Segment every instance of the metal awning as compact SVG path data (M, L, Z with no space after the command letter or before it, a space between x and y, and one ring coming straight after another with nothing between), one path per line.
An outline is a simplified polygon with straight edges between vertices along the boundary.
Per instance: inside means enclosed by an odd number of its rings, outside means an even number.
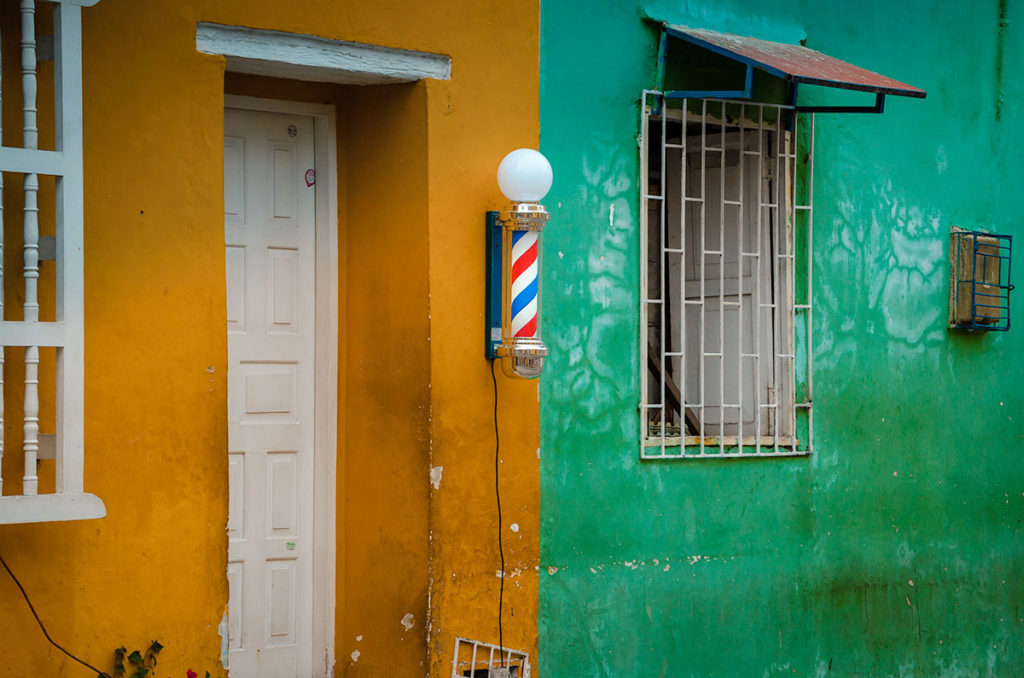
M927 93L923 90L800 45L775 42L751 37L664 23L658 64L659 86L663 77L669 38L677 38L743 64L748 68L745 89L710 93L684 93L689 95L700 94L730 98L750 98L753 68L794 83L813 85L876 93L876 106L798 107L802 110L825 112L881 112L885 95L891 95L924 98Z

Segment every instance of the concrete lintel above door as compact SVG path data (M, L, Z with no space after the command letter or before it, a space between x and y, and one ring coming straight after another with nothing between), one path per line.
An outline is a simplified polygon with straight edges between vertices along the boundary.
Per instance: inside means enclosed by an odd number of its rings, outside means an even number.
M316 36L208 23L198 23L196 35L196 47L199 52L226 56L227 71L308 81L358 85L409 82L427 78L449 80L451 71L451 58L444 55L404 50L362 43L333 40Z

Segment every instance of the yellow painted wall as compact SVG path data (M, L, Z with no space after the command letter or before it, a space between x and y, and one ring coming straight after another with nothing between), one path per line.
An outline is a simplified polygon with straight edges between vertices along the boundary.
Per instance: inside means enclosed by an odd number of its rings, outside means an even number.
M106 671L115 646L142 647L155 637L165 645L159 673L179 677L188 669L216 672L220 643L217 628L226 603L226 366L222 194L222 122L223 92L330 103L338 111L340 270L340 328L336 675L448 675L455 635L496 643L498 590L491 381L482 352L484 210L501 206L493 172L505 151L537 143L537 8L536 3L453 1L442 8L411 1L347 4L318 0L298 5L266 1L103 0L84 12L86 180L86 489L103 497L109 516L103 520L55 525L0 526L0 551L22 579L54 637ZM446 54L452 57L452 80L388 86L349 87L227 75L221 58L194 52L195 26L198 20L267 28ZM504 643L536 655L538 525L536 386L510 382L499 373L506 580ZM79 675L78 670L48 647L9 581L0 575L0 675ZM4 78L5 131L19 128L17 82ZM0 6L5 38L14 17L7 2ZM429 485L429 468L443 466L438 490ZM4 478L21 474L8 456ZM408 612L415 622L407 632L400 622ZM8 442L19 435L7 417ZM18 58L6 44L5 61Z
M480 32L472 38L479 43L480 56L459 61L453 56L453 82L428 82L430 127L430 264L433 422L431 464L442 468L440 489L433 493L431 528L433 537L431 671L436 676L450 670L453 634L497 644L498 549L494 483L493 389L488 363L481 360L484 266L477 253L484 249L484 211L499 208L505 199L496 189L496 168L505 153L524 146L537 148L536 13L523 4L492 4L494 26L518 34ZM537 569L539 558L539 520L537 397L536 382L509 380L497 366L501 463L502 533L506 566L502 638L509 648L529 652L533 661L537 660ZM476 88L498 86L484 97ZM453 144L448 141L463 135L466 143Z
M343 121L347 216L346 291L346 382L343 520L344 564L343 599L336 636L340 674L351 676L418 674L425 658L429 560L428 491L430 385L429 378L427 235L424 218L427 198L424 86L362 88L347 94ZM417 623L407 632L400 622L406 614L413 614Z

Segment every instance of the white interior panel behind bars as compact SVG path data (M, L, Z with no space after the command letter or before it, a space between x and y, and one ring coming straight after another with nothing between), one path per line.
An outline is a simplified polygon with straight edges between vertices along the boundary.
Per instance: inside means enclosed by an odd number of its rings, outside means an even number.
M643 92L640 149L641 171L641 442L641 458L703 458L806 455L812 452L811 371L811 284L813 115L797 113L791 106L706 99L671 99L656 91Z

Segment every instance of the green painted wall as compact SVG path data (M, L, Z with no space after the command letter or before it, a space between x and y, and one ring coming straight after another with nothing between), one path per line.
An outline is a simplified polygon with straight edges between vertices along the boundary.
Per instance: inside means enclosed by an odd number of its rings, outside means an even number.
M817 120L814 235L815 451L813 458L641 463L638 459L638 98L642 88L653 87L656 33L641 21L641 6L621 0L544 0L541 19L541 148L556 169L544 249L544 337L552 352L541 385L541 496L540 669L544 676L862 675L941 676L1024 675L1024 458L1024 293L1011 299L1018 326L1006 333L966 336L946 331L949 226L979 227L1016 236L1017 284L1024 272L1024 3L1008 2L1001 42L999 1L956 3L939 0L823 0L679 0L654 3L649 12L679 23L805 44L928 90L925 101L889 98L885 115L821 115Z

